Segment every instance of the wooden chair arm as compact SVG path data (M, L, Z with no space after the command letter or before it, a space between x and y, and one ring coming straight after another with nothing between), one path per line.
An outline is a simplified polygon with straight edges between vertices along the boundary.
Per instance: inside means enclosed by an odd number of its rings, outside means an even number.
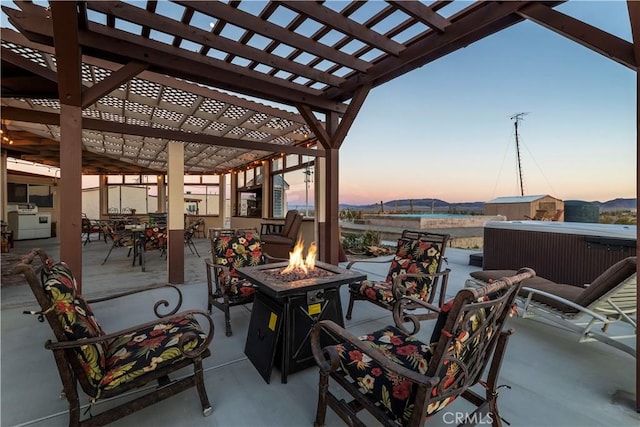
M208 347L212 340L214 332L214 326L213 321L208 314L200 310L187 310L171 317L167 317L160 320L152 321L140 324L126 329L92 338L85 338L76 340L55 342L48 340L45 344L45 348L52 350L66 349L70 349L87 345L108 342L126 335L132 334L140 330L152 327L161 323L166 323L183 318L188 315L197 316L202 316L207 320L209 328L206 338L198 347L190 351L185 351L182 344L189 338L191 334L183 334L179 340L179 348L185 357L193 358L198 356L204 352ZM204 329L202 333L206 333Z
M311 345L314 358L322 371L326 373L335 371L340 365L339 357L336 351L328 347L322 348L320 342L320 332L323 330L333 337L337 338L341 342L348 342L362 352L367 355L382 367L408 379L413 382L420 385L426 386L429 390L439 382L439 377L429 377L418 373L394 362L388 358L382 353L365 342L362 341L331 320L322 320L313 326L311 333Z

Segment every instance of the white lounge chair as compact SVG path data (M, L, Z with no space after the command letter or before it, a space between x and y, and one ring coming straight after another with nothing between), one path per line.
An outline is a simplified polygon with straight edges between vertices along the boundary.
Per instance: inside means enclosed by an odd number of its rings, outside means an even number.
M636 256L621 260L606 270L591 283L582 287L564 284L559 284L543 278L537 277L523 281L522 287L516 300L519 308L519 315L524 318L541 317L561 325L579 334L579 343L597 340L621 350L636 358L636 348L620 341L635 338L637 327L637 287ZM510 275L511 270L486 270L471 273L472 278L467 280L466 286L474 287ZM621 333L618 327L615 332L608 327L615 322L625 323L633 329L627 333ZM600 326L600 331L595 330Z

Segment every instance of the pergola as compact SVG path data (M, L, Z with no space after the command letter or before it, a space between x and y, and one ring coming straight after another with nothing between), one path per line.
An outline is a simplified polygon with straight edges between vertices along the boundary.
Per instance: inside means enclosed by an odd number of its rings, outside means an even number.
M169 185L180 191L179 173L224 173L282 153L304 154L317 158L323 172L318 178L320 196L316 222L320 259L336 265L339 255L338 198L339 149L371 89L524 20L531 20L637 72L640 61L640 2L627 1L633 41L628 41L553 9L564 1L455 2L451 1L322 2L184 1L167 2L51 1L46 8L29 2L15 2L18 8L1 7L19 33L2 29L2 119L11 121L23 151L3 145L3 150L58 164L64 172L61 181L61 217L79 219L60 224L60 254L81 278L80 197L82 171L120 170L169 172ZM182 219L172 221L169 211L169 281L175 281L183 267L182 250L170 251L182 245ZM298 114L263 104L267 102L296 107ZM257 102L234 96L229 92L262 100ZM640 397L640 378L636 395ZM317 142L317 150L308 145Z

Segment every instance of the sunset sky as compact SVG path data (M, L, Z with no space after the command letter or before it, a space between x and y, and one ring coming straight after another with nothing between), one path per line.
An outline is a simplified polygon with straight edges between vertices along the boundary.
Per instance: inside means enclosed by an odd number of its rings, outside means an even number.
M495 197L519 195L514 129L510 117L516 113L528 112L519 128L525 195L546 194L565 200L604 201L619 197L634 198L636 192L636 75L632 70L534 23L525 21L436 61L371 91L340 151L340 203L364 204L407 198L439 198L450 202L487 201ZM607 31L628 41L632 41L626 1L595 2L569 1L556 9Z
M451 202L487 201L497 197L520 195L512 115L526 111L519 128L524 189L524 195L546 194L565 200L605 201L619 197L636 198L636 72L532 22L525 21L371 90L340 150L340 203L361 205L401 199L439 198ZM557 10L584 21L626 40L632 41L626 1L572 1L557 6ZM55 173L39 167L38 173ZM9 169L22 168L10 162ZM8 25L3 15L1 24Z

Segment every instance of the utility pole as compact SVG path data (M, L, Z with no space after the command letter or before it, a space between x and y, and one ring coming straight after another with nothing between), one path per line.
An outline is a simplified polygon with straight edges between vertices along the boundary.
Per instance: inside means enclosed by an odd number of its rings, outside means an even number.
M520 152L519 138L518 129L518 125L521 120L523 120L523 116L530 113L525 112L517 113L509 118L514 121L515 133L516 149L517 163L519 175L519 182L520 186L521 196L524 196L524 189L522 172Z
M312 177L313 171L307 166L303 172L305 175L304 179L305 187L305 217L309 217L309 209L308 211L309 203L308 197L309 189L309 185L312 181Z

